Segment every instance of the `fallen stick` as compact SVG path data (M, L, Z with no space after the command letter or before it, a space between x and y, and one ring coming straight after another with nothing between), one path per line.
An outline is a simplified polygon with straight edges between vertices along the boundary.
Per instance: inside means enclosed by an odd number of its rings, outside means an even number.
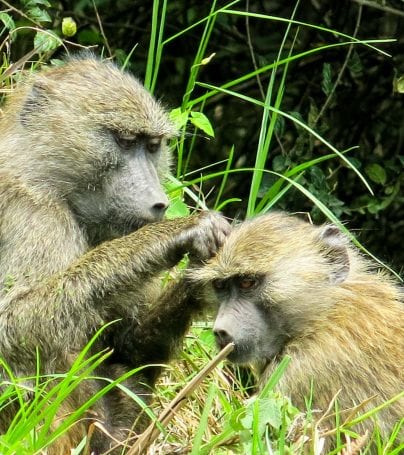
M164 409L156 421L151 423L147 429L141 434L133 446L128 450L127 455L139 455L144 454L146 449L156 440L160 433L160 430L155 423L159 423L163 426L166 426L170 420L174 417L175 413L182 407L185 402L185 399L189 397L204 379L234 348L234 344L230 343L224 348L188 383Z

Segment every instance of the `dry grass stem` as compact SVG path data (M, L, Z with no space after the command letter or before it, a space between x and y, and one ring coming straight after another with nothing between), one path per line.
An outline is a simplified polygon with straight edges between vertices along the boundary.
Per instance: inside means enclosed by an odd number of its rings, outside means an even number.
M361 437L357 439L352 442L350 438L347 434L346 438L347 440L346 448L342 449L342 451L338 453L340 454L338 455L357 455L360 453L360 449L362 449L365 445L366 444L368 439L369 433L367 430Z
M186 398L188 398L212 370L234 349L234 345L230 343L223 349L176 395L176 396L161 413L156 422L151 423L147 429L141 434L136 442L129 451L127 455L139 455L145 452L148 446L152 444L160 434L160 430L156 424L159 423L164 426L172 419L177 411L182 407L185 402Z

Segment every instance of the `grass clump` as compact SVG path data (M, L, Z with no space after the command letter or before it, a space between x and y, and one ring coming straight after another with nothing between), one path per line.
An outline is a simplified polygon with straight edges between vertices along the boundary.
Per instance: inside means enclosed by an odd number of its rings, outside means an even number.
M379 433L358 435L351 428L364 419L371 419L385 404L365 413L360 412L362 404L347 413L337 407L337 396L330 401L329 408L324 412L311 408L309 399L305 410L299 410L284 396L276 390L277 383L287 368L290 359L286 357L264 387L258 392L254 386L255 382L251 371L221 361L212 371L201 374L190 393L189 385L206 365L211 364L216 352L212 331L195 323L186 339L181 357L165 370L156 387L155 400L151 410L137 397L121 384L127 376L120 378L114 382L104 378L97 378L106 384L93 398L69 415L59 416L58 410L64 400L68 400L70 393L84 381L95 378L94 371L109 354L104 352L85 359L88 352L88 346L67 374L31 377L0 382L0 411L5 412L12 403L18 403L19 409L7 432L0 436L0 452L4 455L46 454L47 447L90 412L92 405L113 387L117 386L140 405L149 416L156 430L153 438L145 437L146 433L125 442L122 454L134 455L138 453L157 454L182 453L203 455L214 454L338 454L345 455L366 452L373 443L380 454L400 454L400 447L393 448L402 429L402 422L398 422L388 439L383 441ZM93 428L74 451L74 455L87 454ZM323 449L328 439L336 436L337 446L331 453ZM170 417L161 424L156 423L162 414ZM141 452L137 451L142 437ZM180 403L179 407L173 406L173 402ZM137 374L140 368L129 373ZM395 396L391 402L401 398Z
M174 417L160 437L149 449L149 453L233 454L342 454L367 453L373 443L377 445L377 453L400 453L397 448L393 448L403 422L398 422L389 439L383 441L376 429L373 435L361 435L354 432L351 428L363 419L372 419L381 408L376 408L366 413L361 412L362 404L348 411L338 409L337 396L330 400L329 409L321 411L312 408L309 399L306 409L297 409L289 399L276 390L277 383L286 370L290 359L285 358L264 387L259 392L254 388L255 381L251 371L226 363L221 364L201 384L192 397ZM185 349L178 363L169 368L158 383L156 393L159 405L163 409L179 389L212 358L216 351L211 331L195 326L185 342ZM337 445L331 453L324 449L325 445L336 435ZM401 397L393 397L393 402Z

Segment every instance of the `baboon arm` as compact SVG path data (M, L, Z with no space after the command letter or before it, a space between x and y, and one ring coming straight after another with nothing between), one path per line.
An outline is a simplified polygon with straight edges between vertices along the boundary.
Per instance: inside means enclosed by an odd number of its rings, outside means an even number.
M127 325L121 330L117 330L118 338L114 340L114 354L119 362L134 366L149 364L163 364L168 362L179 345L189 326L192 318L201 308L201 304L197 298L194 289L186 279L182 278L178 282L173 281L167 285L157 303L139 315L137 324ZM148 378L148 383L152 385L160 373L161 367L149 367L142 373Z
M17 351L21 351L34 353L38 345L42 357L56 356L83 347L91 333L100 326L108 315L103 306L103 297L124 290L126 286L141 286L147 278L173 266L187 250L188 246L184 240L184 234L199 223L196 216L150 224L127 236L104 243L84 254L63 271L54 274L22 293L9 298L5 296L0 304L0 333L1 351L19 358Z

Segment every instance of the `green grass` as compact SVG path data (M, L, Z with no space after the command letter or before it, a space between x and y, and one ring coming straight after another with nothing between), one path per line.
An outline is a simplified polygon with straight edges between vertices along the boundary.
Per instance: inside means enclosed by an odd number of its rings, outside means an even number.
M351 427L362 420L372 418L381 409L379 407L352 417L347 421L339 414L343 411L331 403L330 415L334 414L332 428L324 429L313 424L313 416L319 417L318 411L311 408L310 401L306 410L299 410L285 397L276 392L276 385L286 369L290 359L285 357L264 388L257 394L253 394L253 389L245 387L237 372L237 368L226 363L218 367L214 373L205 380L193 397L168 426L165 432L153 446L154 453L166 453L175 448L181 447L202 455L226 453L255 454L292 454L315 453L314 444L321 445L323 438L327 439L334 433L339 435L340 445L331 453L337 453L342 449L347 433L353 439L360 436L351 431ZM215 350L211 330L194 327L187 339L181 359L169 369L159 382L156 394L162 408L171 400L174 395L214 354ZM390 453L393 441L397 437L401 421L388 440L382 441L377 434L363 442L363 454L373 438L379 438L379 446L378 453ZM387 406L392 402L387 402L382 406ZM395 396L394 401L400 398Z
M121 384L129 377L136 374L145 367L142 367L132 370L114 381L107 378L101 378L95 375L97 367L109 357L112 351L106 350L96 354L90 355L90 349L103 330L114 322L107 324L96 333L76 359L67 373L39 376L40 364L40 353L37 354L37 375L32 377L15 378L9 366L0 359L0 373L3 368L10 380L4 380L0 375L0 412L7 412L8 406L16 406L17 411L6 433L0 436L0 451L1 455L40 453L84 416L94 403L114 387L118 387L139 404L145 411L151 419L155 418L153 413L144 403L141 399ZM63 404L68 401L70 394L81 386L84 381L97 379L106 384L72 413L61 418L59 411ZM59 422L57 426L53 425L56 420ZM84 438L83 446L87 443Z
M322 439L336 433L342 445L331 453L337 454L342 447L347 434L354 440L360 436L351 431L351 427L365 419L370 419L384 406L388 406L392 400L379 407L346 421L340 418L340 410L331 404L331 413L335 411L334 426L326 431L313 424L312 417L319 418L318 411L311 409L310 399L305 410L297 410L289 400L276 391L276 386L286 369L290 359L285 358L260 392L255 394L250 385L246 386L246 376L238 374L238 368L223 362L200 384L193 395L177 413L150 448L150 453L167 453L180 448L199 455L234 453L239 454L258 454L269 453L284 454L315 453L314 445L320 446ZM70 393L84 381L94 378L94 370L109 354L105 352L86 358L91 341L67 374L21 379L2 384L0 398L0 412L12 400L18 400L20 409L7 432L0 436L0 454L5 455L26 455L46 453L46 447L63 434L75 422L81 419L92 404L115 385L141 405L153 420L191 379L209 362L216 352L212 331L208 328L201 328L201 324L195 324L185 341L182 356L165 370L156 387L156 398L151 410L120 383L130 375L136 374L140 369L134 370L115 382L102 378L107 385L72 414L68 416L56 427L51 425L61 404L68 399ZM364 452L371 439L377 441L378 453L400 453L392 447L403 423L399 422L388 439L383 441L377 433L371 438L366 440L363 446ZM85 437L75 453L83 455L86 442ZM32 393L31 401L24 400L27 390Z

